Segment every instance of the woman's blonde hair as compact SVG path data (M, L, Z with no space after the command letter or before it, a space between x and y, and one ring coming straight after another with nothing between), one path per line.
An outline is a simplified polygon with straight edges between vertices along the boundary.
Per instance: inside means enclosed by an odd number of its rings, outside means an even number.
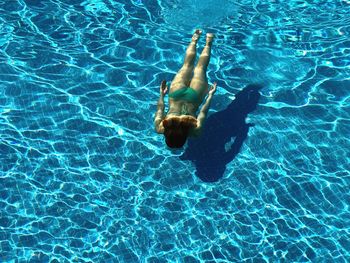
M185 116L187 117L175 117L167 118L163 120L164 133L166 144L171 148L181 148L186 142L190 129L196 127L197 123L196 119L194 117L190 116Z

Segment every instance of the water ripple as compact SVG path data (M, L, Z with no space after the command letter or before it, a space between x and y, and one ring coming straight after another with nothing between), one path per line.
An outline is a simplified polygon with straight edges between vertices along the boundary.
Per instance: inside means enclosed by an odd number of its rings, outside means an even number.
M0 186L0 235L1 261L62 262L66 261L99 262L123 262L200 261L231 262L260 261L311 262L326 261L347 262L350 257L349 212L350 157L348 152L350 124L349 63L349 1L245 1L223 0L213 3L209 1L145 0L122 1L104 0L21 1L0 1ZM235 158L228 163L222 178L214 184L205 183L196 177L196 164L179 159L183 151L169 151L152 127L160 80L171 81L182 62L185 49L193 30L198 27L214 32L216 37L208 73L210 82L216 81L220 84L209 115L222 111L233 101L238 103L240 91L248 84L259 82L263 87L257 109L249 114L246 121L251 124ZM237 142L233 135L225 145L226 152ZM219 136L225 127L223 122L214 136ZM209 141L203 148L203 154L212 148ZM199 51L205 42L201 38Z

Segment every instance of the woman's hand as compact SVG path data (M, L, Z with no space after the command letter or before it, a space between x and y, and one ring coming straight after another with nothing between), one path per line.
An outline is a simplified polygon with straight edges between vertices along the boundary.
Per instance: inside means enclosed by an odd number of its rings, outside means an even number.
M215 81L212 86L211 85L210 89L208 93L209 95L213 95L216 91L217 87L217 83Z
M168 88L166 84L166 82L167 81L163 80L160 86L160 95L165 96L166 92L167 94Z

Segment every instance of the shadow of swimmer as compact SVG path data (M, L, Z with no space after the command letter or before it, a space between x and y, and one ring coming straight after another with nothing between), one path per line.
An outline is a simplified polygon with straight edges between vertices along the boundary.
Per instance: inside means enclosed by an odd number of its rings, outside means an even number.
M205 123L202 134L197 138L189 138L187 146L184 152L180 157L181 160L189 160L193 162L196 167L196 175L202 180L206 182L214 182L220 179L223 175L226 168L226 164L233 160L239 152L242 145L248 134L249 128L255 125L245 122L247 115L256 109L260 96L259 90L263 87L258 85L252 84L247 86L242 90L236 94L235 98L224 111L217 112L209 116Z

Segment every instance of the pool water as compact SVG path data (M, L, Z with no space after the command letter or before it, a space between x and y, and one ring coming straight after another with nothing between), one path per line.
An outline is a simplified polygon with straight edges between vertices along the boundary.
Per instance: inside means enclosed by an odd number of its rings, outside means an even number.
M183 0L90 0L0 1L0 262L350 262L350 139L350 4L349 0L252 1L240 0L197 1ZM218 82L204 132L200 138L189 140L184 150L170 150L165 145L163 137L154 131L153 122L160 82L164 79L170 82L182 64L186 47L195 28L216 34L208 75L209 83ZM198 46L199 53L205 43L203 35Z

